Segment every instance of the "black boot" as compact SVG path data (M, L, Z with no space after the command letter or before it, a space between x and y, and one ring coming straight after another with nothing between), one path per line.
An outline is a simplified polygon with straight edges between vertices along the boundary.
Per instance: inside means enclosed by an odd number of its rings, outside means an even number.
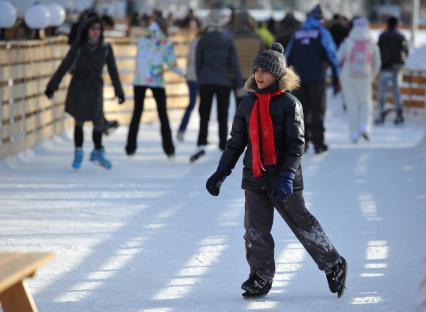
M402 110L398 110L397 112L396 110L396 115L397 113L395 120L394 119L394 124L397 125L404 123L404 119Z
M386 112L381 112L380 114L374 122L376 125L380 125L384 123L385 121L386 116Z
M103 132L105 135L109 135L111 132L119 127L119 122L116 120L109 121L105 119L104 120L104 125Z
M324 144L320 144L322 145L316 146L314 147L315 153L316 154L320 154L325 152L328 151L328 145Z
M330 291L333 293L337 293L339 298L343 295L345 289L347 270L347 265L346 261L342 256L340 260L335 266L334 266L328 270L326 270L326 275Z
M253 298L266 295L270 290L272 286L272 280L268 279L264 279L256 274L251 275L241 286L241 288L246 291L242 294L243 297L248 298Z

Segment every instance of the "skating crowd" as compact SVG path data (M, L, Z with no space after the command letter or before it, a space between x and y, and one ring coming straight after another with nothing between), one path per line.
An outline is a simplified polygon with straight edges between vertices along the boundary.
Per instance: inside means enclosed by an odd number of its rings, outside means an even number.
M137 39L137 51L133 86L134 96L134 108L124 149L128 156L134 155L139 147L143 151L143 142L137 139L147 89L151 89L158 111L163 152L172 160L176 153L172 131L167 112L164 71L170 70L186 79L189 93L189 101L176 132L176 140L184 141L189 120L199 98L198 110L200 119L196 147L189 160L195 162L207 152L209 121L214 97L216 98L218 126L218 148L223 152L216 170L207 181L206 188L211 195L218 196L222 185L244 152L242 183L245 195L244 236L249 273L248 279L242 284L243 296L247 298L266 295L272 287L275 272L274 241L271 232L275 208L325 275L331 291L341 297L344 291L348 264L335 248L317 220L306 208L303 195L302 155L312 149L315 154L326 153L329 148L325 139L326 92L329 85L334 95L341 93L342 104L347 113L349 128L348 139L355 144L360 140L370 140L372 123L378 126L386 122L387 114L386 99L388 83L392 86L395 124L403 124L404 118L399 93L398 76L408 54L408 43L398 28L398 18L389 17L386 30L381 34L377 43L372 39L367 18L355 17L350 21L338 14L325 24L322 8L318 5L308 12L305 22L301 23L290 12L279 25L278 30L268 23L257 23L247 11L233 11L230 20L218 9L211 10L204 26L192 12L180 22L194 34L189 49L186 69L180 68L177 64L172 42L169 38L167 21L160 12L154 12L153 18L146 22L147 34ZM120 80L112 47L103 39L104 23L94 12L86 12L75 26L68 54L50 80L44 93L51 99L65 74L71 71L72 77L66 100L65 110L75 119L73 168L80 169L84 158L83 147L83 125L88 121L93 124L92 138L95 145L89 159L108 169L113 167L106 154L101 137L118 123L106 120L103 111L103 92L102 69L107 66L119 105L126 100ZM377 115L373 118L372 84L377 80L379 87L379 102ZM231 92L235 98L236 111L230 132L228 126Z

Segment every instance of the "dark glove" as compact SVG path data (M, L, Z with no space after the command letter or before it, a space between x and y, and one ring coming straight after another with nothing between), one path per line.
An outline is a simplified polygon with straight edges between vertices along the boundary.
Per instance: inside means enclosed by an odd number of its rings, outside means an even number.
M45 95L48 99L52 99L54 94L54 90L50 89L46 89L44 93Z
M340 92L341 90L341 85L339 81L339 79L334 79L333 82L333 94L334 96Z
M231 173L230 170L225 170L221 168L218 168L214 174L207 180L206 184L206 188L210 194L214 196L218 196L219 194L220 188L223 182L230 173Z
M296 175L292 172L288 171L283 171L285 172L282 172L279 179L274 185L272 191L272 195L273 195L275 199L282 201L287 200L293 193L293 183L295 176Z
M118 102L119 104L123 104L125 102L125 98L124 95L120 95L119 97L118 95Z

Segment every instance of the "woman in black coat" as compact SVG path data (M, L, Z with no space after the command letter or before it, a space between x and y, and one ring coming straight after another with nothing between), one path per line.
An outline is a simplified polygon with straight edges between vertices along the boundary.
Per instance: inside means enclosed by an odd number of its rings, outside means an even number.
M77 38L73 43L66 56L48 83L45 93L48 98L52 98L54 93L58 88L63 77L69 70L72 74L72 78L69 86L65 104L65 111L71 115L75 120L74 136L75 148L74 160L72 164L72 168L80 169L83 158L83 126L85 121L91 121L93 124L93 139L95 147L90 156L90 161L97 161L101 166L110 169L112 166L111 162L105 158L105 153L102 143L102 133L104 126L103 99L103 83L102 74L104 65L107 64L108 71L110 75L119 104L123 103L125 100L124 94L119 77L112 48L110 44L104 42L103 33L103 25L101 20L95 16L87 19L82 25Z

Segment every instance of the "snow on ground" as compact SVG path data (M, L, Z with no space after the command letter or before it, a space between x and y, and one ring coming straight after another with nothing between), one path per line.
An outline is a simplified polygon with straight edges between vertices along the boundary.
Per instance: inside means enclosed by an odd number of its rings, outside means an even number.
M141 125L138 154L131 158L125 156L123 147L127 129L123 126L105 140L108 154L113 162L113 169L108 171L86 161L79 172L70 169L73 144L69 133L46 142L27 152L0 162L0 250L55 251L57 260L46 265L29 283L40 310L45 312L92 311L124 312L227 311L387 311L413 311L418 300L422 261L425 255L426 185L426 145L424 139L424 116L407 113L405 126L397 127L390 122L373 130L371 143L350 144L344 113L339 102L334 99L329 106L326 124L330 151L323 155L314 155L311 149L304 157L305 196L308 206L320 221L336 247L349 263L347 290L343 298L338 299L329 292L325 278L277 214L273 229L276 245L277 273L271 293L263 299L248 301L242 299L240 285L247 277L248 267L245 261L243 234L244 197L240 189L241 163L224 183L219 198L211 197L205 190L205 181L216 168L220 154L214 143L206 156L194 165L187 162L194 147L197 119L195 113L185 143L177 144L177 158L169 162L160 149L158 124ZM86 160L91 148L90 130L87 126L85 149ZM217 128L211 128L210 139L216 143Z
M410 54L405 65L407 68L415 70L426 70L426 44L422 46L421 46L410 52Z

